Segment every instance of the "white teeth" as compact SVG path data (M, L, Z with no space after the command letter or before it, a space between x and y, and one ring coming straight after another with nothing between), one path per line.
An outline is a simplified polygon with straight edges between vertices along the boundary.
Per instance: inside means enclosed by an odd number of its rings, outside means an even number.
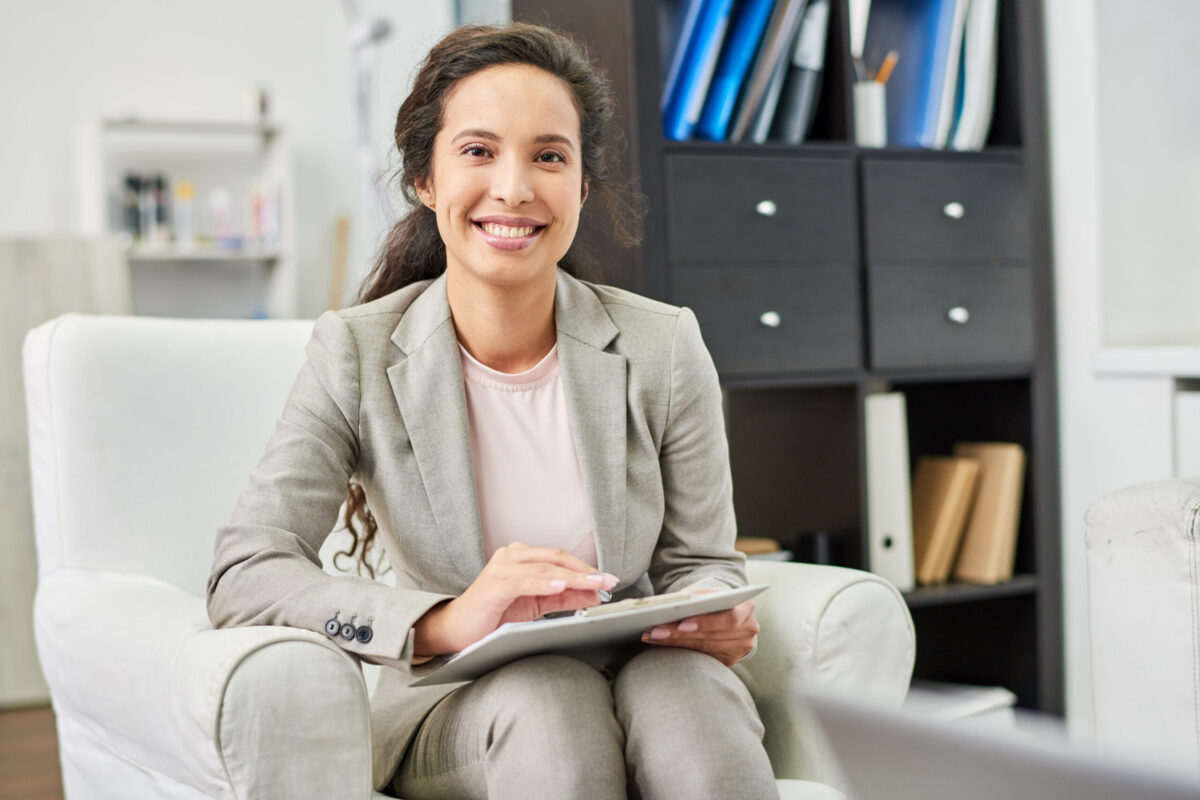
M491 223L481 223L482 229L490 235L505 238L520 238L529 236L534 232L534 227L530 226L524 227L516 227Z

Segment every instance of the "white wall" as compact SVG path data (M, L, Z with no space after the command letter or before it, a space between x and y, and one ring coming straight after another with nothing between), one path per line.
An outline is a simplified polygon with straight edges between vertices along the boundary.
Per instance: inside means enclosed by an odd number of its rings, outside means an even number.
M363 233L363 194L354 151L353 67L340 0L206 0L202 2L162 2L158 0L0 0L0 236L68 232L75 230L74 141L78 122L89 117L133 114L152 118L241 119L245 89L262 85L270 92L271 116L289 135L296 181L295 207L301 316L314 316L325 308L332 259L334 223L338 214L352 214ZM453 0L359 0L365 17L387 17L393 32L380 51L380 80L376 90L377 163L383 164L395 112L406 92L414 65L433 42L452 26ZM357 237L353 262L369 258L367 237Z
M1100 168L1102 267L1102 335L1104 344L1163 344L1200 342L1200 314L1195 310L1200 291L1200 94L1190 82L1200 27L1200 4L1192 0L1156 0L1133 3L1123 0L1096 0L1096 51L1105 55L1097 60L1097 108Z
M1083 515L1093 500L1117 488L1172 476L1172 380L1166 377L1129 380L1095 370L1098 353L1104 345L1144 343L1200 344L1200 316L1195 310L1200 282L1200 171L1196 166L1200 142L1200 95L1179 87L1200 21L1200 6L1192 0L1156 0L1135 4L1117 0L1046 0L1045 10L1059 356L1064 602L1068 720L1074 737L1089 739L1092 725Z

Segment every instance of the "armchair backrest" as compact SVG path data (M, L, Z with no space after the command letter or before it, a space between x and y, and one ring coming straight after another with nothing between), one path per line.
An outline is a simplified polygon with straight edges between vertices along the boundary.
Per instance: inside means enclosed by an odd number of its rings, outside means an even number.
M192 320L67 314L33 329L25 339L23 354L35 523L40 576L61 568L122 571L151 576L201 596L212 563L212 545L216 529L228 519L237 496L262 453L302 363L311 321Z

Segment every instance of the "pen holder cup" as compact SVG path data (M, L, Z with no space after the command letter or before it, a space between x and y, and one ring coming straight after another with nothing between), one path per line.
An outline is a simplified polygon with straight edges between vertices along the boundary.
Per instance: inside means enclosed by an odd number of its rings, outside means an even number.
M887 143L887 118L885 84L874 81L858 81L853 86L853 107L855 123L855 143L861 147L885 147Z

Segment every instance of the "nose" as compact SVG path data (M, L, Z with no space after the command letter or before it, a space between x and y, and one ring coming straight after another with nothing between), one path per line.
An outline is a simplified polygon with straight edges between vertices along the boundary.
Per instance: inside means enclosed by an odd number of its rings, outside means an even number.
M534 196L530 171L530 166L520 158L498 158L493 174L490 194L492 199L500 201L511 207L515 207L532 200Z

